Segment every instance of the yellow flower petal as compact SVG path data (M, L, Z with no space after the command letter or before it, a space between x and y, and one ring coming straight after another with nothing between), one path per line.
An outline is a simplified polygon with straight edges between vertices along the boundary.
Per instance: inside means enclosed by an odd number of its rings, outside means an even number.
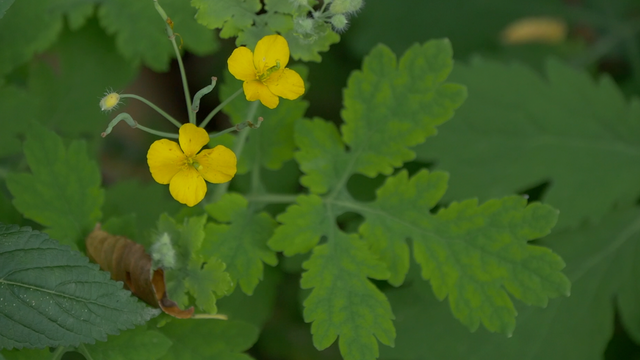
M255 68L259 74L276 65L279 60L281 69L285 68L288 63L290 54L288 44L285 38L279 35L270 35L262 38L257 44L254 53L254 62Z
M210 140L208 133L202 128L190 123L182 125L179 131L179 138L180 146L185 155L190 158L193 158L203 146L207 144Z
M196 162L200 165L197 169L206 181L213 183L222 183L230 181L236 173L237 169L237 160L235 154L229 149L221 145L219 145L211 149L205 149L196 156Z
M279 103L279 98L270 91L264 84L259 81L252 81L248 82L243 82L243 89L247 100L250 101L260 100L262 104L271 109L274 109Z
M181 203L191 207L199 203L204 197L207 191L207 186L202 176L191 165L179 172L171 179L170 186L170 192L174 199Z
M253 53L248 48L244 47L239 47L233 51L232 55L228 58L228 67L230 72L236 79L244 81L250 81L256 79L256 70L254 66L253 59Z
M169 184L171 180L186 164L187 159L176 142L165 139L161 139L154 142L150 147L147 156L147 160L151 174L155 181L161 184Z
M304 82L299 74L293 70L289 69L283 69L272 74L265 82L265 84L272 93L286 99L293 100L304 94L305 90Z

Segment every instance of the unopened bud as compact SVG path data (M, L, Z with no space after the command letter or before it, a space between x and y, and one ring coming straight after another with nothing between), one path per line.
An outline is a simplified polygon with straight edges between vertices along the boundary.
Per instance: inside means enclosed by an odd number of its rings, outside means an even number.
M107 93L100 101L100 107L102 111L110 111L116 108L119 103L120 99L120 95L118 93L112 92L107 92Z
M363 0L334 0L331 4L330 11L336 14L346 14L344 13L350 14L355 12L359 10L363 5Z
M346 18L343 14L336 14L338 15L334 15L331 19L331 23L335 30L339 32L345 30L348 24L348 22Z

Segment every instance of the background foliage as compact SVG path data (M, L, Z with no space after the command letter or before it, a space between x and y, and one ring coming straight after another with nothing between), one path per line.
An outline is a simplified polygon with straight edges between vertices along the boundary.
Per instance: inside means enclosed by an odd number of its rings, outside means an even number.
M72 266L92 268L101 284L135 308L150 309L121 291L71 249L83 249L83 238L99 220L110 231L129 236L149 248L159 231L176 232L176 248L190 249L167 281L178 302L229 315L230 321L176 321L162 315L142 325L150 313L125 325L101 326L102 332L83 327L76 335L37 344L66 352L64 359L204 359L431 359L628 359L640 357L639 213L640 104L635 96L640 88L640 5L636 0L450 1L422 0L369 0L341 35L329 29L311 42L296 36L295 20L303 11L286 0L239 0L217 12L222 0L161 1L181 37L192 94L217 75L221 100L241 86L226 73L226 59L236 45L253 46L262 36L277 30L289 40L295 69L307 80L305 99L284 102L276 109L259 108L256 114L266 119L261 128L250 133L230 192L205 207L184 210L169 197L167 189L151 182L144 156L153 138L122 125L104 140L99 137L113 114L101 114L96 103L107 88L144 95L181 120L185 112L174 54L151 2L110 0L0 0L0 222L20 226L3 228L3 241L22 234L63 253L58 281L79 276ZM568 26L567 37L553 43L505 44L500 33L514 20L541 15L561 18ZM238 98L208 126L211 132L244 121L246 102ZM47 359L57 354L45 349L3 350L0 359ZM132 101L125 108L140 123L157 127L157 116ZM1 298L7 290L6 261L0 260ZM203 99L200 115L220 103L214 95ZM0 329L9 310L0 298ZM465 279L463 289L450 284L453 276ZM233 137L221 137L214 142L233 146ZM436 237L463 238L454 245ZM452 259L462 260L463 266L447 267ZM546 281L542 285L530 279L541 274ZM38 285L56 291L57 282ZM2 242L0 255L13 251ZM177 281L186 274L193 282Z

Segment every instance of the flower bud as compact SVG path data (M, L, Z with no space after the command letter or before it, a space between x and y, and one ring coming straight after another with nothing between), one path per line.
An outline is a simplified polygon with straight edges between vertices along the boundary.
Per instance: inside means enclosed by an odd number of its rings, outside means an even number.
M359 10L363 5L363 0L334 0L331 4L330 11L336 14L343 14L347 13L348 14L353 13Z
M120 99L120 95L118 93L112 92L107 92L107 93L100 101L100 107L102 111L110 111L116 108L119 103Z
M348 22L346 18L343 14L337 14L332 17L330 21L335 30L339 32L345 30L348 24Z

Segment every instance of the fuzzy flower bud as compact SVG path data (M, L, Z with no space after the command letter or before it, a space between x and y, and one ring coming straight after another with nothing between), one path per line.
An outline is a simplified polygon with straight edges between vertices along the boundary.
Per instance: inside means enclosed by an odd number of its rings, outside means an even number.
M331 3L330 10L335 14L350 14L355 12L359 10L363 5L363 0L335 0Z
M107 92L105 96L100 100L100 107L102 111L110 111L116 108L119 103L120 99L120 95L118 93L112 92Z
M337 14L332 17L330 21L335 30L339 32L345 30L348 24L348 22L346 18L343 14Z
M298 17L294 19L294 29L296 33L303 34L309 34L313 33L314 29L314 19L305 17Z

